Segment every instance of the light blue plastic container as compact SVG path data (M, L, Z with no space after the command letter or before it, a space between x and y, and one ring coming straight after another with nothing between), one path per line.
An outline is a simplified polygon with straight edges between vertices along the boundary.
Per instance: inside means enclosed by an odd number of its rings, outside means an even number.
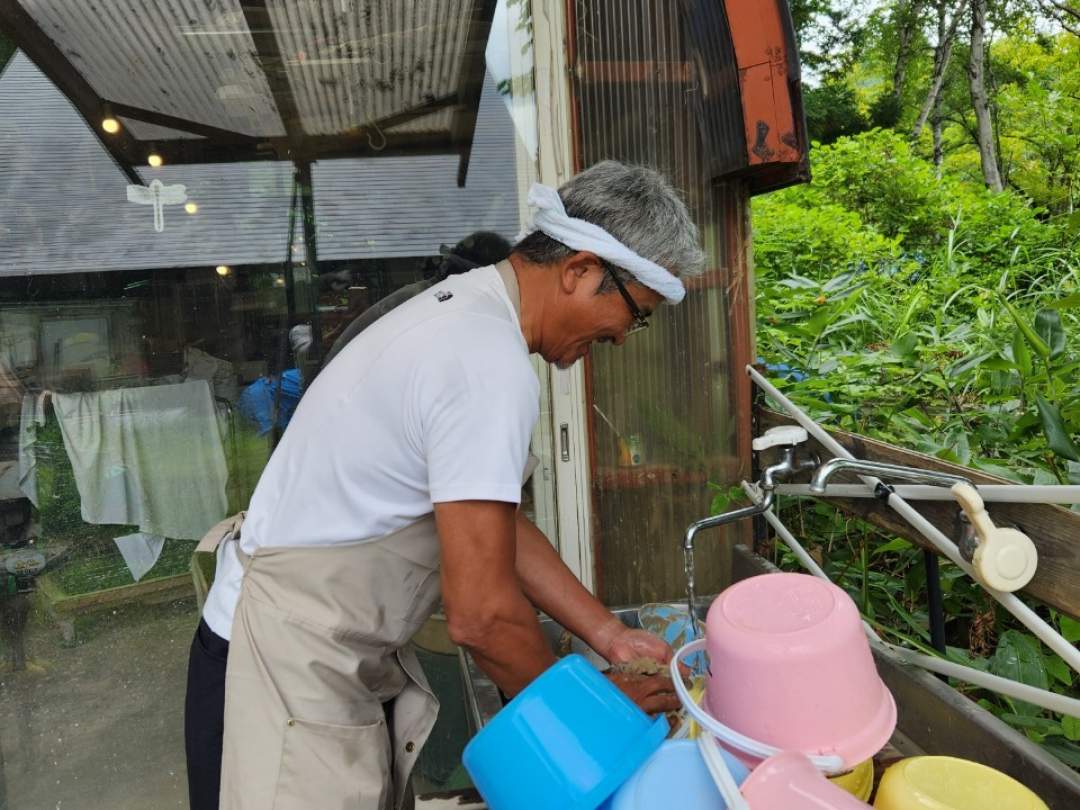
M462 761L490 810L596 810L658 749L670 728L665 717L652 720L580 655L570 655L555 663L508 704L467 744Z
M603 806L603 810L668 810L673 807L682 810L725 810L726 805L708 770L695 740L671 740L665 742L652 756ZM721 749L721 753L736 783L740 785L749 775L748 769L732 755Z

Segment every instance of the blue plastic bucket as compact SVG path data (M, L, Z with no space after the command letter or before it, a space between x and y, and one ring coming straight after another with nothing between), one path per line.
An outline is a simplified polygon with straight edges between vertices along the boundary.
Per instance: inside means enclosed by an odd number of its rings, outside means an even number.
M665 742L650 758L603 806L604 810L667 810L676 806L680 810L724 810L726 805L706 766L696 742L692 740L671 740ZM732 755L721 748L721 753L736 783L741 785L749 774L747 768Z
M669 729L665 716L654 721L580 655L569 655L553 665L510 702L468 743L463 754L463 763L490 810L596 810L650 757L663 741Z

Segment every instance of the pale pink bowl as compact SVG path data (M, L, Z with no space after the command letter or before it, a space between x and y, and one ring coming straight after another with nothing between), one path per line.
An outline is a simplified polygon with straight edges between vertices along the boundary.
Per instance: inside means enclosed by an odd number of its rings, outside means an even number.
M804 756L796 752L788 751L774 755L758 765L742 785L740 791L753 810L868 810L870 806L833 784Z
M841 757L848 769L875 755L891 736L897 720L894 700L877 673L856 605L844 591L829 582L804 574L780 573L752 577L727 589L712 603L705 624L711 672L703 705L717 720L742 734L784 750ZM760 761L735 751L750 767Z

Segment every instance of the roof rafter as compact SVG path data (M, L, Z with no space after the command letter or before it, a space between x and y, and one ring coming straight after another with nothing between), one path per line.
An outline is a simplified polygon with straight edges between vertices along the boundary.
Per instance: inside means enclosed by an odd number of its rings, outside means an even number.
M486 63L485 52L497 0L473 0L469 14L468 31L460 73L457 105L451 126L451 139L460 153L460 160L457 181L459 187L465 186L471 153L472 143L484 80Z
M284 58L281 52L267 0L241 0L240 6L256 49L256 57L265 76L288 140L299 147L304 137L299 110L288 76Z
M235 143L252 143L259 140L252 136L170 115L113 101L104 102L112 113L133 120L178 130L224 142Z

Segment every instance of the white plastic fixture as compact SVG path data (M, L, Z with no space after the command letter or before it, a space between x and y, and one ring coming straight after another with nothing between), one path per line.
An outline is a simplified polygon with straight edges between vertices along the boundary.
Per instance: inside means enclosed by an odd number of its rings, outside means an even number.
M760 436L753 439L751 448L755 451L761 451L776 446L792 446L806 442L808 438L806 429L797 425L784 425L771 428Z
M952 493L961 506L973 528L978 541L972 561L973 567L979 579L994 589L1005 592L1015 592L1028 584L1036 572L1038 559L1037 549L1029 537L1017 529L996 527L985 508L983 500L975 489L968 484L958 483L951 488Z

